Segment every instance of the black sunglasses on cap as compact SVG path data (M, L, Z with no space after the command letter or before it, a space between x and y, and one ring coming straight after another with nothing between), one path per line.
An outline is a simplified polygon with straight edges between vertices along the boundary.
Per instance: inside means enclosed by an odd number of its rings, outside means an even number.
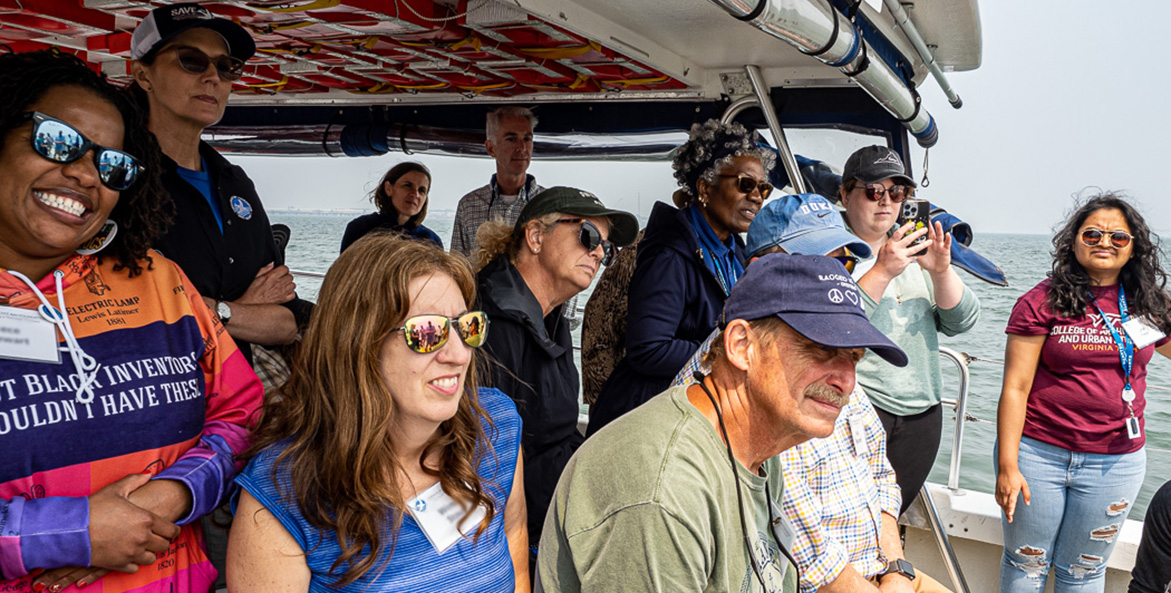
M34 122L31 144L37 153L50 161L65 164L77 161L93 149L93 160L98 172L100 181L109 188L120 192L131 187L143 169L135 157L123 151L105 147L93 143L74 127L67 123L40 112L32 112L23 114Z
M171 46L160 51L159 54L171 51L175 52L179 64L183 70L190 73L200 75L204 74L213 62L218 75L222 80L230 82L239 80L242 75L243 61L228 55L224 55L213 59L201 50L188 46Z
M569 219L558 219L555 223L564 223L571 224L582 223L579 240L589 253L600 245L602 246L604 255L601 263L608 266L612 261L614 254L614 247L612 242L603 238L599 228L590 221L582 218L573 218Z

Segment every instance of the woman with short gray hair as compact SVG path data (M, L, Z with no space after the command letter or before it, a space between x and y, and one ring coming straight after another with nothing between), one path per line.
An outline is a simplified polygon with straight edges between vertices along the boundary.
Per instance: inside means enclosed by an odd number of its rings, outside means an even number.
M604 385L592 410L588 434L668 388L671 381L714 328L728 293L746 267L743 241L736 234L745 232L773 188L766 179L775 162L775 154L760 145L757 136L738 124L710 120L692 127L688 141L676 151L673 167L680 189L676 194L680 209L656 202L638 249L637 261L628 296L629 309L626 324L626 353Z

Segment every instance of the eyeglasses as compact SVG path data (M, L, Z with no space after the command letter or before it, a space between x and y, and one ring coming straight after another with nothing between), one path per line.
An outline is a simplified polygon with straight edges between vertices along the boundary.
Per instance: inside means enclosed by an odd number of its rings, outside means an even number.
M602 265L608 265L612 262L614 254L614 248L613 243L608 240L602 238L601 232L596 225L589 221L581 218L575 218L571 219L558 219L555 223L563 223L572 224L581 223L581 231L579 236L579 240L582 245L589 253L596 249L600 244L603 249L603 254Z
M420 315L406 319L403 326L391 331L403 331L406 342L409 348L417 353L424 354L435 352L444 346L448 340L452 321L455 322L457 332L464 343L471 348L480 348L485 342L489 323L487 315L482 311L471 311L456 317L451 317L435 314Z
M755 190L759 190L762 201L770 195L774 188L772 184L766 181L758 181L750 176L741 173L736 175L726 174L721 174L717 177L726 178L737 178L737 188L741 193L750 194Z
M892 203L899 203L908 198L912 198L915 192L914 188L904 185L895 185L888 189L884 186L880 184L866 184L868 185L858 187L858 189L863 189L867 198L876 202L880 200L884 195L888 195Z
M173 46L159 52L174 51L177 56L179 64L184 70L190 73L200 75L206 72L208 67L214 63L215 69L222 80L230 82L239 80L242 76L243 60L227 55L220 56L214 59L199 49L187 46Z
M847 272L852 274L857 263L859 261L857 257L852 255L845 255L843 256L834 256L833 258L842 264L845 268Z
M122 191L130 188L144 169L132 155L122 151L101 146L92 142L71 125L40 112L31 112L24 115L32 119L34 123L31 141L33 149L41 156L51 161L64 164L75 162L92 150L94 163L102 183L114 191Z
M1109 244L1115 248L1122 249L1130 245L1133 238L1132 234L1122 231L1106 231L1091 227L1082 231L1081 236L1081 240L1084 245L1092 247L1100 244L1105 236Z

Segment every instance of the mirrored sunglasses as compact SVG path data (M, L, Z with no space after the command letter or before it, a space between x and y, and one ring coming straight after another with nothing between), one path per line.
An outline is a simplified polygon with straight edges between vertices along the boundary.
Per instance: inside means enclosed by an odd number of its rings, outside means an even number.
M759 190L760 194L762 200L767 199L775 187L770 183L766 181L758 181L750 176L743 174L732 175L730 174L722 174L718 177L725 178L737 178L737 189L742 193L750 195L754 190Z
M1104 237L1108 237L1107 242L1114 247L1120 249L1125 248L1131 243L1133 236L1123 231L1106 231L1092 227L1084 230L1081 234L1081 240L1084 245L1092 247L1100 244Z
M559 219L555 222L560 223L572 224L581 223L581 231L579 237L580 242L587 252L591 252L601 245L603 249L603 254L602 264L607 266L612 262L614 255L614 246L612 242L603 238L600 230L594 223L582 218L575 218L571 219Z
M173 46L162 51L174 51L182 69L190 73L200 75L206 72L208 67L214 63L217 73L222 80L230 82L239 80L242 75L243 61L228 55L224 55L213 59L205 53L197 48L186 46Z
M37 153L50 161L64 164L75 162L92 150L94 163L102 183L111 189L118 191L126 190L133 185L143 168L133 156L123 151L104 147L92 142L71 125L40 112L32 112L25 115L33 120L34 124L31 140L32 146Z
M457 333L465 344L472 348L480 348L485 342L489 323L487 315L482 311L471 311L454 318L436 314L419 315L405 319L404 325L391 331L403 331L406 342L410 349L421 354L432 353L442 348L448 340L452 323L455 323Z
M899 203L908 198L912 198L915 192L914 188L904 185L895 185L888 189L884 186L880 184L868 184L863 187L867 199L878 202L884 195L888 195L890 199L894 203Z

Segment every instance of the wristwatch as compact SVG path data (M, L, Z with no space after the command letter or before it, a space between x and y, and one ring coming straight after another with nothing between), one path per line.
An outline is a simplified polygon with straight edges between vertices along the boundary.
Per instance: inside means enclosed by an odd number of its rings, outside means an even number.
M900 574L911 580L915 580L915 574L913 566L910 562L904 559L895 559L889 563L884 571L879 576L880 578L891 574Z
M231 319L232 311L228 303L224 301L217 301L216 304L215 311L222 324L227 325Z

